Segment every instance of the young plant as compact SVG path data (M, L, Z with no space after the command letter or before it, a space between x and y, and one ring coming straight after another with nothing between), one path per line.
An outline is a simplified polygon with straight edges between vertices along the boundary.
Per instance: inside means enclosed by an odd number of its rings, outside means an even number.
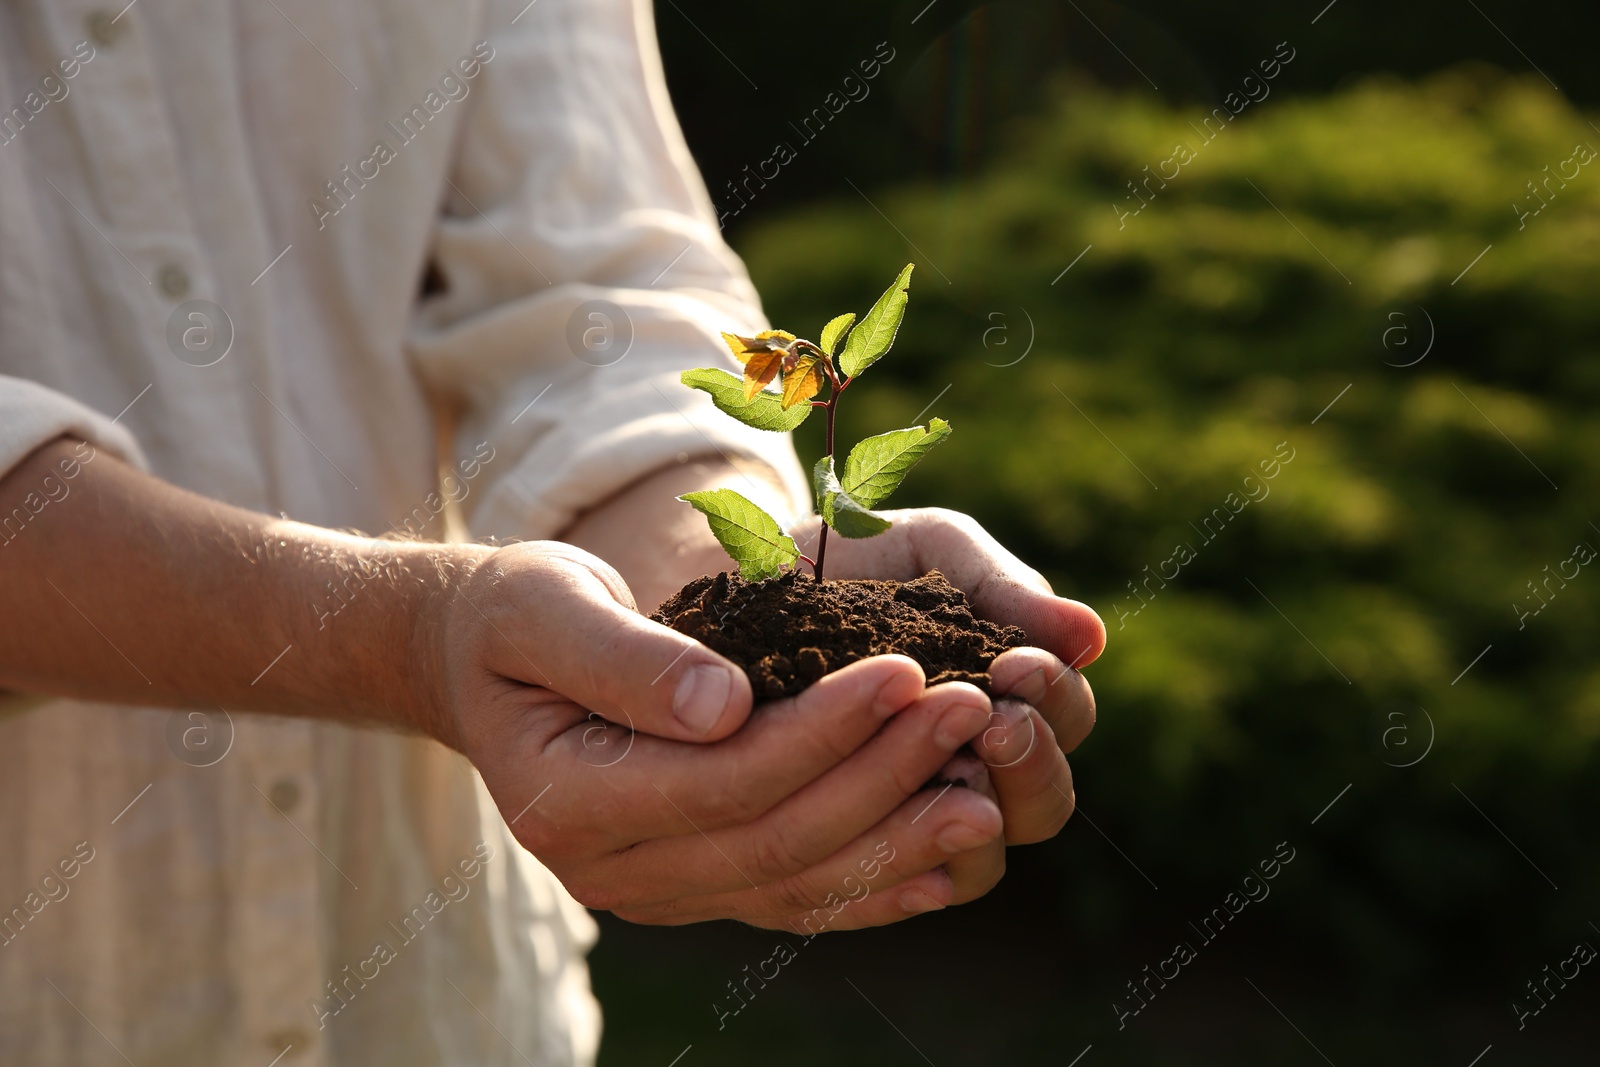
M825 454L812 471L817 509L823 521L815 560L803 554L774 519L746 497L730 489L694 492L679 497L704 514L714 536L739 566L741 576L750 581L769 579L804 560L822 581L829 529L846 538L868 538L889 529L892 522L871 510L888 498L925 454L952 432L949 423L935 417L928 423L867 438L850 450L841 467L836 467L834 430L839 399L858 376L890 351L906 309L912 265L908 265L858 324L854 313L842 314L825 324L817 344L781 330L764 331L753 338L722 334L744 371L743 380L719 368L702 368L682 373L683 384L707 392L721 411L755 428L777 432L793 431L818 407L826 414ZM826 399L815 399L827 386Z

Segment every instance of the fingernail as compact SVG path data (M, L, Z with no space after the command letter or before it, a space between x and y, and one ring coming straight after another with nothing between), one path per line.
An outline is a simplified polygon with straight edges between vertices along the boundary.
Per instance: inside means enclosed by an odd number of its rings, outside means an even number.
M978 734L989 720L989 710L968 705L958 705L945 714L936 728L934 738L937 745L952 752Z
M919 914L943 909L944 905L940 903L924 890L915 888L904 891L900 896L899 901L902 909L909 914Z
M1030 673L1011 689L1008 695L1035 706L1042 702L1048 692L1049 684L1045 671L1041 668Z
M692 667L681 677L674 695L673 714L684 727L697 736L704 736L714 728L722 717L732 686L732 679L727 669L718 665L704 664Z
M957 822L949 825L938 833L935 840L940 849L950 855L973 850L991 841L993 837L965 823Z

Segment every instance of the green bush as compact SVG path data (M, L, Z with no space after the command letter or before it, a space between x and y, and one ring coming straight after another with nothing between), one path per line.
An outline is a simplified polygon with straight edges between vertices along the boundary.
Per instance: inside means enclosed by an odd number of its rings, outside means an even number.
M1194 129L1203 114L1068 84L1048 117L1018 130L1005 162L967 184L855 192L746 231L740 243L774 320L803 332L879 289L909 254L921 264L897 358L841 422L845 437L904 422L934 400L957 432L908 482L903 502L965 509L1109 624L1109 651L1088 673L1100 698L1100 726L1073 762L1085 814L1163 887L1157 899L1120 860L1085 878L1081 850L1048 846L1062 919L1091 945L1144 935L1165 943L1281 839L1303 855L1258 921L1313 945L1321 966L1361 973L1377 987L1433 976L1510 998L1553 948L1580 937L1600 875L1593 847L1600 712L1600 567L1582 566L1521 629L1513 604L1539 606L1529 588L1600 537L1600 165L1585 165L1523 226L1512 207L1600 132L1544 83L1470 67L1414 84L1374 78L1322 100L1271 99L1252 105L1207 144ZM1154 171L1182 142L1195 154L1136 217L1126 183ZM1194 554L1170 580L1145 583L1184 543ZM1353 788L1314 827L1310 821L1350 782ZM1293 459L1260 481L1275 452Z

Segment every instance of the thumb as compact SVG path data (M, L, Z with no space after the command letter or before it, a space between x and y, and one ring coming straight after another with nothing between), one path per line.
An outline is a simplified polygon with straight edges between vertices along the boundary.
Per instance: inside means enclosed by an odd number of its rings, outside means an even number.
M613 567L587 552L565 545L545 558L552 566L540 608L539 669L548 676L548 688L615 723L668 739L702 742L719 740L734 732L748 717L753 701L750 683L742 668L689 637L639 614L625 583Z

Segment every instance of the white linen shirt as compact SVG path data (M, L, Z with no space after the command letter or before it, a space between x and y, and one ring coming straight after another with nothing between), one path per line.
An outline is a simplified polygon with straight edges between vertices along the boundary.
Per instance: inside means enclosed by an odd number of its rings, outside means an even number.
M63 433L213 498L329 527L439 535L439 466L473 536L552 537L588 506L682 454L748 457L777 469L797 502L807 490L786 438L740 427L676 381L680 369L730 360L716 333L766 327L744 268L725 244L666 97L648 0L99 0L5 0L0 22L0 473ZM595 926L551 875L517 844L468 763L430 741L312 721L115 707L10 694L0 715L0 1064L573 1065L592 1062L600 1026L583 959ZM437 404L459 411L455 437L436 453ZM16 514L0 517L0 547L35 532ZM40 506L71 509L71 480Z

